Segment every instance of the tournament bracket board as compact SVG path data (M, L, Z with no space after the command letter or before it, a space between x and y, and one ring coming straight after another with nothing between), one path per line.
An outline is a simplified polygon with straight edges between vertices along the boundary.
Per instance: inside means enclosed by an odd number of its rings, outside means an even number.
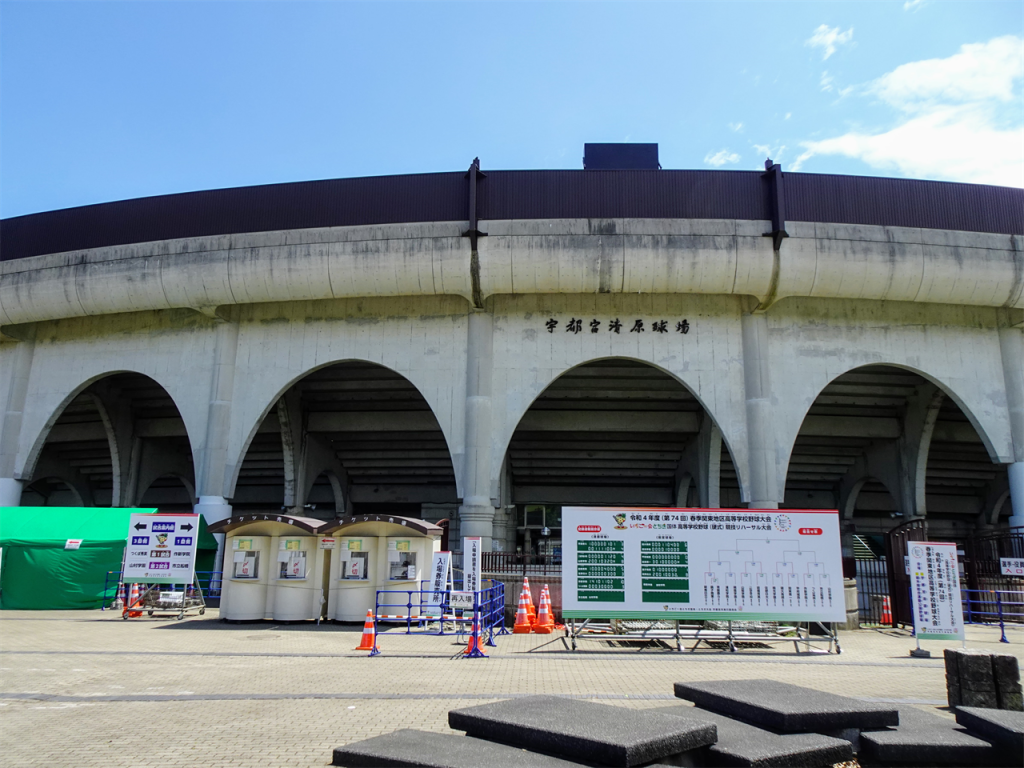
M735 620L842 622L846 620L838 514L835 510L779 510L564 507L562 521L563 555L563 616L569 618L604 618L666 620Z
M195 560L199 530L199 514L134 513L130 517L129 530L122 581L129 582L135 580L151 583L193 583Z

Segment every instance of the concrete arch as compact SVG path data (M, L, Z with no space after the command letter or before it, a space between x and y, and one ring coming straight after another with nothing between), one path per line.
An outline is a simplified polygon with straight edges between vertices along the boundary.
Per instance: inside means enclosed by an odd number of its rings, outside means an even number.
M114 499L119 494L119 485L127 480L119 471L121 447L118 442L116 417L110 413L108 406L100 396L86 391L93 385L121 374L133 374L142 376L156 384L170 398L182 421L194 463L195 458L193 433L175 397L165 384L147 372L130 369L118 369L101 372L88 378L69 391L65 392L59 401L48 409L48 414L44 422L35 429L35 435L24 454L24 459L18 472L22 479L31 478L35 472L48 438L57 422L71 403L84 393L94 402L104 427L114 473ZM36 403L33 410L40 410L41 404Z
M142 500L155 482L161 479L168 477L176 479L181 482L187 493L193 505L197 502L197 497L195 491L195 484L190 478L179 472L165 472L151 479L144 486L140 483L137 498L137 505L141 506Z
M638 357L622 355L608 355L588 358L561 369L548 378L538 390L533 392L529 403L515 415L515 420L507 419L502 427L502 432L495 436L494 451L492 457L492 477L499 477L500 468L508 452L513 436L526 415L542 395L557 381L570 372L586 365L597 362L619 360L642 364L665 374L689 392L697 401L707 416L721 434L721 439L733 460L742 493L745 501L747 495L746 486L746 467L745 432L740 434L730 434L722 427L722 423L701 395L698 389L692 386L676 372L657 363ZM682 480L681 476L677 481L677 486Z
M988 426L981 421L965 397L939 376L922 369L902 363L881 360L860 363L836 372L831 372L827 381L820 383L811 397L805 395L800 405L800 417L799 422L792 418L787 423L778 425L779 445L785 452L780 451L779 472L779 488L784 495L792 455L796 440L809 414L811 408L827 387L842 376L863 368L884 366L907 371L918 375L936 387L942 395L950 398L960 409L977 433L990 457L994 463L1005 463L1012 460L1012 446L998 446L989 431ZM1007 430L1006 438L1010 438Z
M82 507L87 506L86 501L91 499L91 495L88 490L79 487L77 483L70 481L58 476L46 475L35 480L26 488L26 492L30 490L36 485L41 482L55 480L61 483L64 487L74 498L77 506ZM49 496L44 496L44 506L48 506Z
M346 357L317 364L288 379L282 386L280 383L257 415L252 413L245 417L245 426L232 427L232 435L243 436L234 447L229 443L229 468L225 485L225 496L230 499L235 492L244 459L260 427L267 417L294 386L315 372L334 366L349 363L358 363L376 365L402 377L423 397L443 436L454 468L458 494L463 494L461 482L461 455L453 451L453 436L451 432L451 425L438 418L437 403L406 373L392 366L365 357Z

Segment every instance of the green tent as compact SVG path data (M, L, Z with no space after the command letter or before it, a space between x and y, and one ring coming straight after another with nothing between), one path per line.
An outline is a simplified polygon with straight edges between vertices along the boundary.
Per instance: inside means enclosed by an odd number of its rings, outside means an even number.
M157 509L118 508L0 507L0 609L89 609L102 607L107 573L120 571L131 514L153 512ZM200 517L196 571L212 570L218 544ZM66 549L67 541L80 538L81 543L77 549Z

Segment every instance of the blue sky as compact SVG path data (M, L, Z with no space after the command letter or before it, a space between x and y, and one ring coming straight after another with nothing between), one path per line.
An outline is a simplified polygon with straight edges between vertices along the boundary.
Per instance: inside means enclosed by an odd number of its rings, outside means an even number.
M759 169L768 153L788 171L928 178L1024 187L1024 4L1019 1L770 3L322 2L18 2L0 1L0 217L107 201L192 190L323 178L459 170L478 155L485 169L580 168L584 142L658 141L663 168Z

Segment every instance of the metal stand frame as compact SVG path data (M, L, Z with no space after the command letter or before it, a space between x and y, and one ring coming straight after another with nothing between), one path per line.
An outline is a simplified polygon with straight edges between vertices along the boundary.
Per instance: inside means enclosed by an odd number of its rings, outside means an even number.
M173 614L175 609L160 607L155 600L149 599L153 592L158 593L165 584L149 584L136 602L128 601L128 605L124 611L122 618L127 620L131 611L146 612L150 617L157 613L164 614ZM204 615L206 608L204 596L197 575L193 574L192 586L193 590L193 597L189 598L189 585L183 585L181 603L177 608L176 620L183 620L187 611L197 610L198 615Z

